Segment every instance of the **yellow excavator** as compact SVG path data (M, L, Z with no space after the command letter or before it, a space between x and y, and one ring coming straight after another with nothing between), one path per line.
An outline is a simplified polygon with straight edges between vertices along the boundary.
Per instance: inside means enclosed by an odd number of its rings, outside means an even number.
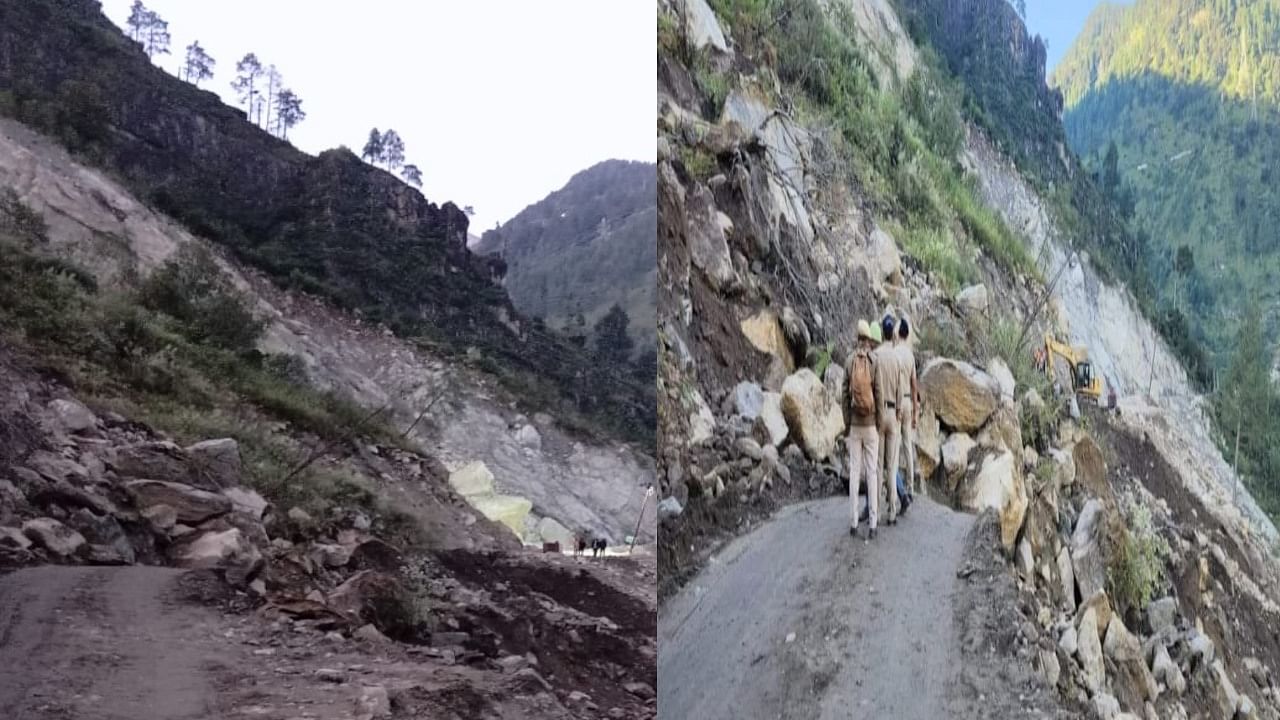
M1049 378L1062 387L1070 386L1077 394L1101 406L1104 392L1102 377L1095 373L1088 357L1088 349L1082 346L1072 346L1055 338L1051 332L1044 335L1044 346L1035 352L1037 368L1044 372Z

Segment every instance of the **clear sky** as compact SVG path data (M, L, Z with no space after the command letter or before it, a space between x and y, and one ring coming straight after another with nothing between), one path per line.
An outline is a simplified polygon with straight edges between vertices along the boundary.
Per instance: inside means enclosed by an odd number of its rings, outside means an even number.
M424 195L433 202L475 206L472 232L478 235L560 187L576 172L608 158L655 161L654 121L656 89L656 9L652 0L188 0L151 0L145 4L170 23L171 53L156 62L175 74L187 44L196 39L216 59L215 78L200 84L235 104L230 85L238 59L254 51L264 65L275 63L288 87L301 96L307 119L290 131L289 140L310 154L343 144L359 153L371 127L394 128L406 143L406 160L422 168ZM123 28L132 0L101 0L107 15Z
M1047 71L1051 72L1057 63L1064 55L1074 41L1094 7L1100 4L1099 0L1027 0L1027 24L1032 33L1042 35L1048 44L1047 61ZM1131 4L1132 0L1111 0L1115 4Z

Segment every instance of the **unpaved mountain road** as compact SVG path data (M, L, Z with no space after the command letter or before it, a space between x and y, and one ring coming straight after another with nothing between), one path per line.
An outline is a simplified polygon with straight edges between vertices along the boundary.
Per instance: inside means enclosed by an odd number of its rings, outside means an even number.
M917 502L895 527L880 527L878 539L868 543L848 536L847 498L833 498L790 506L753 532L729 543L709 566L661 609L659 625L659 706L663 718L840 718L915 719L953 717L957 706L949 700L962 662L953 622L953 598L973 516L955 513L927 499Z
M152 720L217 717L210 671L226 659L204 637L219 619L215 612L189 605L177 606L168 598L181 571L150 567L101 568L48 566L24 570L0 577L0 717L18 720L33 718L86 718Z

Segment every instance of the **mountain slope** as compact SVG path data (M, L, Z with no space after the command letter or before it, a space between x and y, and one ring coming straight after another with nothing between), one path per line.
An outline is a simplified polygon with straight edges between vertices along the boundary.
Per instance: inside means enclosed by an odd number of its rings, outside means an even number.
M1073 150L1090 159L1099 176L1111 172L1118 182L1110 189L1130 210L1151 240L1143 262L1166 302L1192 318L1195 333L1225 366L1242 305L1261 302L1269 339L1275 339L1280 250L1271 230L1280 222L1280 193L1275 192L1274 169L1280 158L1280 56L1272 41L1280 31L1280 3L1270 0L1251 3L1229 3L1206 0L1141 1L1128 7L1099 7L1053 75L1066 100L1065 124ZM1177 253L1184 246L1190 250L1191 267L1177 271ZM1114 163L1107 157L1114 142Z
M653 436L651 388L600 369L572 347L520 318L497 280L502 266L466 250L467 217L451 203L436 206L392 175L363 163L345 147L310 157L245 121L243 113L152 65L140 47L123 36L92 0L2 1L0 11L0 111L56 137L84 159L122 178L134 194L273 276L278 282L323 296L407 336L416 336L440 351L459 356L475 347L485 366L515 389L530 409L586 415L584 427L642 441Z
M564 187L529 207L495 230L485 232L475 250L479 253L498 252L508 266L504 284L517 308L526 315L542 318L551 328L577 330L575 316L582 315L585 327L594 326L616 303L629 315L629 332L639 348L651 348L655 342L656 284L656 259L653 240L656 233L655 166L650 163L609 160L575 174Z

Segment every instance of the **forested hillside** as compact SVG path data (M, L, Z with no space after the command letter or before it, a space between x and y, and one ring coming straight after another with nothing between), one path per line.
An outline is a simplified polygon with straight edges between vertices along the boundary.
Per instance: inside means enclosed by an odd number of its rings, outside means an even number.
M619 308L627 321L626 331L636 349L651 349L655 342L655 304L656 262L654 236L656 232L655 167L650 163L609 160L577 173L565 186L525 209L499 228L485 232L475 250L479 253L499 253L508 267L504 284L520 312L543 320L549 327L581 336L597 326L607 316L614 322L622 319L613 308Z
M1141 265L1161 306L1186 317L1192 338L1210 357L1217 373L1214 400L1223 444L1234 457L1238 429L1241 471L1273 506L1277 495L1266 482L1280 465L1274 450L1280 431L1267 422L1243 423L1242 418L1269 417L1274 393L1267 381L1276 334L1277 274L1280 269L1280 247L1275 230L1280 219L1280 196L1273 183L1280 154L1280 57L1274 39L1280 36L1280 2L1271 0L1243 3L1224 0L1141 0L1129 6L1099 6L1052 78L1065 97L1064 123L1071 146L1081 156L1104 193L1112 198L1145 239Z

